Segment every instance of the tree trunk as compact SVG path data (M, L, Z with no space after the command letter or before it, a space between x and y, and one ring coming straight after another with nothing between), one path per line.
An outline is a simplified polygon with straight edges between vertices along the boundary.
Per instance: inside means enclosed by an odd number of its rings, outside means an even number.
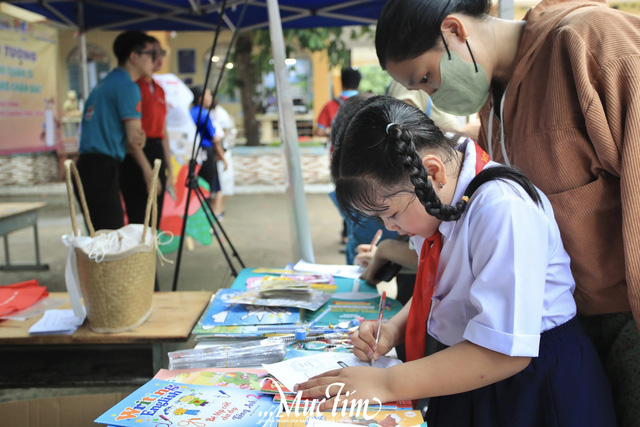
M240 91L243 114L244 131L246 139L246 146L258 146L260 142L259 124L256 118L257 110L254 93L255 83L254 77L255 73L251 62L252 56L252 40L250 32L243 32L238 35L235 46L236 55L235 64L237 68L237 84Z

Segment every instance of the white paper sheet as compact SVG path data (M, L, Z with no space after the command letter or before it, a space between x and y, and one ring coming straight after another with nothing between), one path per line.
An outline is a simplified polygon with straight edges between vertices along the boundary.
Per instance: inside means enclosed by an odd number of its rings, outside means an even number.
M324 352L310 356L295 358L272 364L263 364L264 369L279 380L288 389L293 390L295 384L305 382L312 377L329 371L349 366L370 366L370 362L363 362L351 353L327 352ZM400 360L384 356L374 362L374 368L387 368L402 363Z
M81 325L85 318L79 319L74 315L73 310L69 309L67 310L47 310L41 319L32 326L29 330L29 334L71 334Z
M308 262L301 260L293 266L294 271L328 274L335 276L356 279L360 277L364 270L362 267L354 265L332 265L308 263Z

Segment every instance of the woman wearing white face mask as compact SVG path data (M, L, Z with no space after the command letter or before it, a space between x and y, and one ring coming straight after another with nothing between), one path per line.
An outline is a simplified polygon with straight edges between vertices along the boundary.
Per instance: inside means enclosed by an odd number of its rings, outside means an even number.
M376 33L376 49L381 64L393 78L410 89L422 89L430 94L436 106L447 112L462 115L478 112L482 123L478 143L498 161L518 167L550 198L559 225L577 285L575 297L581 320L597 347L611 380L620 425L639 426L640 420L640 340L637 333L640 320L640 173L640 40L640 18L612 9L603 1L545 0L528 12L523 21L510 21L488 16L491 1L439 0L389 0L381 13Z

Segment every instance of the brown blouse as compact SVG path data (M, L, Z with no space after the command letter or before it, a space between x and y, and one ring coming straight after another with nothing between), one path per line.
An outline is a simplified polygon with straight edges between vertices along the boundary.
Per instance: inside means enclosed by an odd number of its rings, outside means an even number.
M504 103L504 125L506 152L511 164L522 170L550 199L561 231L564 244L572 260L571 265L577 285L575 297L580 313L589 315L633 310L636 322L640 321L640 18L612 9L603 1L580 1L546 0L530 11L525 18L527 22L517 56L517 64L508 87ZM499 120L493 115L493 160L502 161ZM482 124L479 141L483 148L487 149L487 124L490 106L488 102L480 113Z

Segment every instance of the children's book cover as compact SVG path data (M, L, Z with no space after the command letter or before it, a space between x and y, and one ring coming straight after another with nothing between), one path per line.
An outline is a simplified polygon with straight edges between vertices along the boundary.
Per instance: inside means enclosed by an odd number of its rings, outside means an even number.
M268 276L249 277L246 281L246 289L254 289L259 288L263 283L271 281L298 281L308 283L312 289L330 293L337 291L337 286L332 275L328 274L286 274L280 277Z
M248 325L242 326L238 325L232 326L214 326L210 328L203 328L199 321L192 332L196 337L196 341L203 341L230 338L228 339L243 339L264 338L286 334L291 334L301 325Z
M191 332L196 336L196 340L204 340L208 338L260 338L267 337L267 331L260 330L256 325L247 325L243 326L239 325L227 326L223 325L204 328L201 321L199 321Z
M310 322L317 318L316 325L326 325L330 324L335 325L341 322L348 322L356 318L362 318L365 320L377 320L379 307L380 298L364 300L346 300L332 299L315 312L304 311L304 320ZM396 300L390 298L386 298L385 307L383 314L383 318L387 320L394 316L402 309L402 305Z
M276 426L279 404L272 402L272 397L249 390L243 390L226 387L215 387L176 383L153 379L95 420L96 423L118 426L154 427L180 425L196 425L201 427L214 426Z
M232 300L245 291L229 289L221 289L209 306L202 322L202 327L205 329L216 326L245 325L255 325L297 323L300 319L300 309L293 307L278 307L237 303Z
M335 425L346 424L350 426L385 427L411 427L421 425L424 421L420 411L410 410L395 410L391 411L368 408L366 418L362 411L350 413L351 408L347 406L345 413L342 413L342 407L337 408L335 417L331 412L314 412L310 415L301 415L295 416L292 410L289 415L285 412L281 413L279 418L278 427L308 427L312 426L321 427L327 427Z
M248 304L273 307L292 307L302 308L310 310L316 310L331 299L331 294L317 290L311 290L310 297L306 296L303 298L297 298L293 296L289 298L261 298L259 289L242 290L237 294L228 297L228 302L240 304Z
M241 371L236 368L197 368L193 369L172 370L160 369L153 379L190 384L219 387L230 387L245 390L254 390L262 393L275 394L279 392L274 383L275 379L264 369L253 369L243 368ZM292 393L282 385L279 387L286 393Z
M376 411L379 407L382 410L408 410L412 409L412 402L407 400L403 400L401 401L386 402L381 405L376 405L372 404L368 407L372 408L372 411ZM276 390L273 401L277 403L281 402L283 397L286 401L288 405L295 404L297 399L296 393L290 392L285 392L286 388L281 385L283 391L283 395L279 394ZM308 401L312 401L312 399L302 399L301 397L300 401L303 402Z

